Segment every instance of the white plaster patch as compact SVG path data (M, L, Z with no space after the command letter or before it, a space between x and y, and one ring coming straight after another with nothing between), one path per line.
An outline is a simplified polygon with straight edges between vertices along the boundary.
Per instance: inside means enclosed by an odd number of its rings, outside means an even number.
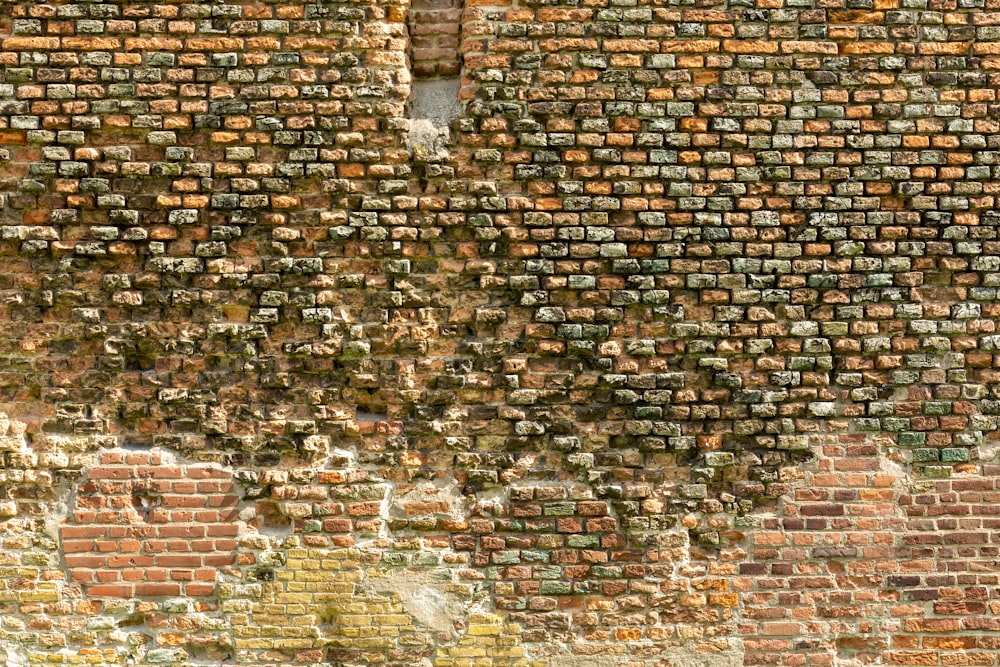
M449 136L448 128L436 125L429 119L413 119L410 124L410 130L407 138L408 146L417 161L432 161L444 159L449 154L446 146Z
M419 569L414 568L382 571L375 573L369 572L368 577L362 586L378 594L396 598L413 620L416 625L440 633L446 633L454 640L458 639L457 622L465 623L470 611L466 603L449 589L454 585L452 570L447 568Z
M411 117L415 119L426 119L436 126L446 128L451 119L460 115L461 111L459 100L459 93L461 85L461 77L450 77L441 79L418 80L413 82L412 87L413 97L411 111Z
M0 660L5 667L21 667L28 664L27 656L12 645L10 646L0 646Z
M465 519L468 514L466 508L467 501L455 479L449 475L446 479L422 480L410 491L391 497L390 516L412 516L425 515L446 516L451 519L460 520Z
M680 649L674 649L665 652L658 658L662 661L658 663L661 667L743 667L743 653L733 650L729 652L711 653L702 653Z
M417 161L436 161L447 158L449 152L447 146L450 139L449 120L462 114L458 96L461 83L458 77L451 78L415 81L412 87L413 95L410 114L411 120L407 141L408 147Z

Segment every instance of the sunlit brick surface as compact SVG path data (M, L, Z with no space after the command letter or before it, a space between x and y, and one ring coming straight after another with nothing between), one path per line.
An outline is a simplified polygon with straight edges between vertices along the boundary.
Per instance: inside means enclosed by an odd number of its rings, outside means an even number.
M1000 11L988 0L770 0L690 3L636 0L405 2L0 2L0 412L0 663L7 665L292 665L460 667L648 667L997 665L1000 642L997 430L1000 411L1000 244L998 233ZM459 76L460 117L410 132L414 79Z

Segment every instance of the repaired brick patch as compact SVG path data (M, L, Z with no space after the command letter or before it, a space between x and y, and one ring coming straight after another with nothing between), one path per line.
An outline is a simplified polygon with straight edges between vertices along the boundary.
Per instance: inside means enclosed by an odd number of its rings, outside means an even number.
M134 598L170 596L206 597L215 593L218 569L236 564L239 496L235 495L232 474L213 466L166 464L160 454L126 451L102 451L98 464L87 469L86 478L76 487L75 504L68 521L59 530L71 582L80 583L89 597Z

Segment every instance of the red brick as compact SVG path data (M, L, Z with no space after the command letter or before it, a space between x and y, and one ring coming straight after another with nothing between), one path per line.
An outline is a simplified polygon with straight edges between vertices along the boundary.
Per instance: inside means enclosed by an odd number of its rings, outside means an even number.
M130 585L116 584L100 584L87 586L86 591L89 596L98 597L130 598L133 595L134 587Z
M155 557L155 565L166 568L177 567L198 567L202 565L203 557L199 555L159 555Z
M131 554L127 555L115 555L107 557L107 566L114 568L143 567L153 565L154 562L153 557L139 554Z
M235 564L235 554L212 554L204 556L204 564L208 566L223 566Z
M108 558L102 555L93 555L75 554L71 553L65 555L65 560L67 567L74 568L79 568L96 569L106 567Z
M88 477L91 479L119 479L117 480L131 479L134 475L133 469L126 467L99 467L88 470Z
M158 537L165 538L176 537L180 538L184 537L189 538L201 538L206 536L209 532L206 526L200 525L162 525L157 528L156 533ZM209 526L208 528L218 528L215 526Z
M65 540L65 536L64 534L63 551L65 553L75 553L92 552L96 550L96 543L92 540Z
M180 594L181 590L180 584L174 583L139 583L134 586L136 596L147 596L151 597L162 596L175 596Z
M185 595L196 597L205 597L214 595L215 591L215 583L197 583L193 582L185 584L184 589Z

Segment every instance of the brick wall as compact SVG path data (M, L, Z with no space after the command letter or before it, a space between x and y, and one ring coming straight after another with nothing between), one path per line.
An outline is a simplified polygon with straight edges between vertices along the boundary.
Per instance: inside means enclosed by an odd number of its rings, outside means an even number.
M75 507L59 533L70 580L81 584L84 594L90 597L116 597L121 598L170 596L202 597L214 594L219 567L236 565L237 507L239 497L233 494L232 474L206 466L181 466L164 463L161 456L142 453L105 452L100 457L99 464L87 470L85 481L77 487Z
M0 655L6 663L654 667L669 665L996 665L1000 628L996 566L998 281L996 12L986 3L854 2L661 4L636 2L296 3L0 2L0 411ZM461 61L463 110L442 150L424 150L408 136L413 77L454 75Z

